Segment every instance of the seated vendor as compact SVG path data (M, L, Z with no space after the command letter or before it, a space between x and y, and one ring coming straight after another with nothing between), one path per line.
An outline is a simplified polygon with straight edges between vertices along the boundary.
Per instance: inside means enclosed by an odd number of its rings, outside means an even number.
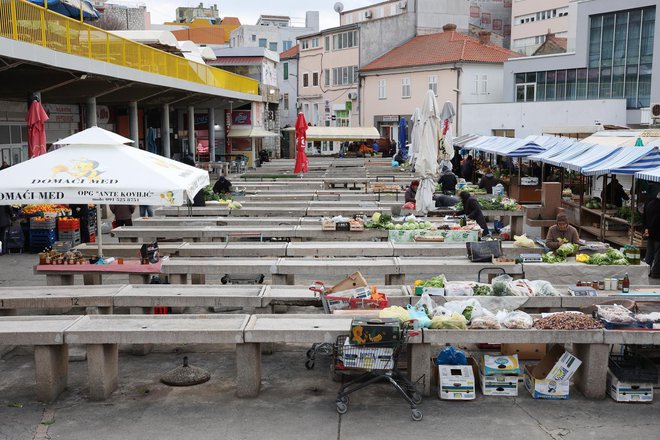
M219 195L231 193L232 187L232 185L230 181L223 176L220 176L217 182L216 182L213 187L213 191L217 194L221 194Z
M563 244L567 243L578 244L579 240L579 234L575 227L569 225L566 214L561 213L557 215L556 222L557 224L550 228L546 240L546 246L549 250L554 251L558 249Z
M405 195L405 203L409 203L410 202L415 203L416 201L416 193L418 189L420 182L417 180L413 180L410 185L406 190Z

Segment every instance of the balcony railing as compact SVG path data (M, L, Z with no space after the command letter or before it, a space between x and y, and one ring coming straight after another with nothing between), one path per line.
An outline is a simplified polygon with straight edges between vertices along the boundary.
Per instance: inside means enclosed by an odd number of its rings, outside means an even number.
M249 78L192 61L109 33L100 29L51 11L23 0L0 0L0 37L7 38L37 45L60 52L105 62L150 73L243 93L259 95L258 82Z

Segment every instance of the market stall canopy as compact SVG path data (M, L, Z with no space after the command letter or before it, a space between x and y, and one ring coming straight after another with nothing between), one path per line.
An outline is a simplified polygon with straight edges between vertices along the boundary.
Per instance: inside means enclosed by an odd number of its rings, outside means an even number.
M241 127L233 126L230 131L228 135L229 138L260 138L275 137L279 137L278 133L271 132L266 130L261 127Z
M583 141L577 143L561 152L555 155L550 156L539 159L542 162L554 166L560 166L564 162L575 159L581 156L586 154L594 148L598 147L598 145L589 143ZM534 160L533 158L538 156L534 156L530 159Z
M621 149L615 154L593 166L585 167L582 171L583 174L589 176L611 174L622 174L631 175L637 172L647 170L652 170L660 167L660 152L658 147L627 147Z
M620 146L618 147L634 146L640 138L644 146L649 146L649 144L655 141L660 141L660 130L647 129L649 130L606 130L595 133L584 140L586 142L594 143L603 145Z
M503 152L503 156L518 158L527 158L532 155L539 154L555 147L556 146L569 146L574 144L577 142L573 139L550 136L530 136L524 139L525 143L520 146L513 146L507 151Z
M157 30L114 30L108 32L114 35L139 43L153 47L166 52L173 52L179 54L180 50L178 49L177 40L173 33L169 31Z
M307 130L307 141L355 141L377 139L381 137L381 135L375 127L325 127L309 126ZM295 127L284 129L288 131L295 131Z
M523 139L492 136L483 136L467 144L463 147L469 150L477 150L480 152L496 154L502 154L503 151L513 146L522 145L524 141Z
M561 163L560 167L573 171L581 173L583 169L594 166L616 154L622 147L598 145L596 147L592 148L587 152L567 161Z
M635 173L635 177L638 179L646 180L654 182L660 182L660 167L650 170L649 170L642 171Z
M549 159L557 156L565 152L570 150L575 147L578 142L573 140L570 142L558 142L554 145L548 149L539 153L528 156L527 159L531 161L539 161L544 162L545 159Z
M463 147L467 144L476 140L480 138L481 136L473 134L468 134L457 137L454 138L453 143L455 147Z

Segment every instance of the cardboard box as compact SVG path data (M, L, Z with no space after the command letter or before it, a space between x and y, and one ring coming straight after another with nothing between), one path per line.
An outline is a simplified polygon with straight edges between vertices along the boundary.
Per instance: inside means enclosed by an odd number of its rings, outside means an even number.
M508 356L506 355L490 355L484 354L482 358L481 369L486 376L493 375L513 375L518 376L520 373L520 367L517 355Z
M399 341L401 333L400 328L400 321L396 318L365 318L357 317L352 320L349 342L354 345L375 344L383 344L383 346L391 345Z
M517 355L519 360L541 360L547 353L547 344L511 344L503 343L501 346L501 353L504 355Z
M440 399L447 400L471 400L476 399L475 380L472 366L439 365L438 367L439 379L438 394Z
M569 353L565 351L561 345L554 345L543 359L537 365L526 365L524 372L524 384L534 399L547 399L564 400L569 398L570 380L579 366L581 365L581 361Z
M350 345L347 337L340 359L346 368L356 368L370 370L390 370L394 368L393 348L383 347L369 347Z
M371 298L371 288L364 286L366 287L359 287L346 291L328 294L324 298L324 300L327 304L329 313L333 313L338 310L348 309L350 307L349 298L366 299Z
M607 394L618 402L649 403L653 401L653 384L632 384L619 381L612 371L608 370L607 381Z
M479 381L481 390L483 395L492 396L505 396L514 397L518 396L518 387L519 375L484 375L483 369L479 369Z
M360 272L355 272L340 282L330 288L326 293L332 293L345 292L350 291L356 288L363 287L368 287L368 284L366 280Z

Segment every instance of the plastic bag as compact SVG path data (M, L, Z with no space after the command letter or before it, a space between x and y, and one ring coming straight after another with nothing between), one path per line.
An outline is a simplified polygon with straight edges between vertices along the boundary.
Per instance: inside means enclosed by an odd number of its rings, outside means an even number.
M533 325L533 318L528 314L524 312L520 311L513 311L508 314L501 324L508 329L531 329Z
M530 282L532 288L536 296L561 296L560 292L557 291L552 285L552 284L547 281L543 280L536 280Z
M496 296L513 296L513 292L510 287L510 283L513 279L508 275L504 274L497 277L493 279L492 283L493 295Z
M414 307L408 303L407 310L411 320L417 321L419 328L429 328L431 325L431 320L426 313L422 310L418 310Z
M528 280L523 279L521 280L515 280L510 283L509 286L514 296L535 296L534 290L533 288Z
M414 202L406 202L402 207L402 209L416 210L416 203Z
M500 329L501 326L498 320L495 316L490 315L488 316L482 316L477 318L473 318L469 326L472 329Z
M535 242L527 237L527 236L523 234L524 235L518 236L514 236L514 241L513 245L516 247L530 248L534 248L535 246Z
M379 318L396 318L403 323L410 321L410 315L408 311L402 307L398 306L392 306L384 309L379 312Z
M434 316L437 308L438 307L434 300L427 294L425 293L421 295L419 301L415 305L415 309L425 311L428 316Z
M452 346L449 346L442 350L437 357L435 361L435 365L447 365L462 366L467 365L467 357L463 351L457 350Z
M467 328L467 319L463 315L455 313L450 314L452 315L433 316L430 329L456 329L463 330Z
M444 307L451 312L463 315L468 321L473 318L478 317L484 315L483 309L480 303L475 298L471 298L464 301L451 301L444 304Z
M461 282L447 282L445 285L445 296L473 296L473 291L471 283Z

